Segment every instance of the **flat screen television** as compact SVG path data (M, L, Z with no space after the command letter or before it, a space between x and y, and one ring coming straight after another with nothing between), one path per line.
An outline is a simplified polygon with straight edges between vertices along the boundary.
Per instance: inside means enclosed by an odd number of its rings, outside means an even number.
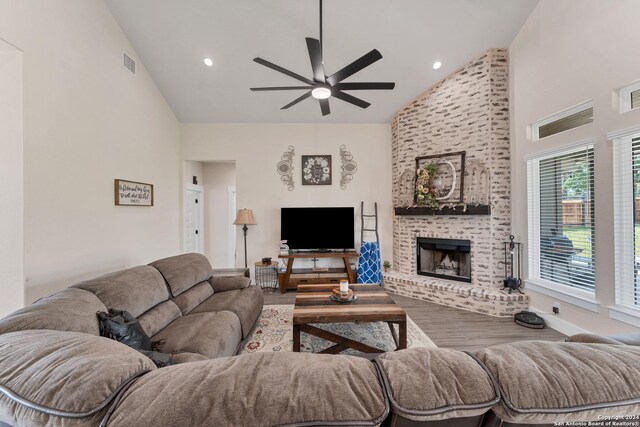
M290 207L281 209L281 240L286 240L290 250L336 250L351 249L355 247L354 240L354 207Z

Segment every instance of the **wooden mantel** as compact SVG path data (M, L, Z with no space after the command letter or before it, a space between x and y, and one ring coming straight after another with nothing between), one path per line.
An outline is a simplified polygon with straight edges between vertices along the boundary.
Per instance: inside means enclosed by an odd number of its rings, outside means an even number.
M435 216L462 215L491 215L491 209L490 205L468 204L467 205L461 204L462 205L446 206L439 208L432 208L424 206L398 207L394 208L396 215L403 216L422 216L426 215Z

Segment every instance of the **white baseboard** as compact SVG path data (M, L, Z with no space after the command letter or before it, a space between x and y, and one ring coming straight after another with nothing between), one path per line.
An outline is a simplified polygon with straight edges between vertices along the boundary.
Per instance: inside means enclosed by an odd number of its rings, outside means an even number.
M546 325L566 335L570 336L575 334L584 333L591 333L590 331L586 330L566 321L562 319L556 315L548 313L531 306L529 310L537 314L545 320Z

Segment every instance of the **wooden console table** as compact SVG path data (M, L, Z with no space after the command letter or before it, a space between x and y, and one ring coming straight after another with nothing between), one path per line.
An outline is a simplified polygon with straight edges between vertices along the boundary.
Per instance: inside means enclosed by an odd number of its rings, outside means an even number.
M309 252L291 253L287 255L280 255L279 258L287 260L287 267L286 272L279 275L279 284L280 292L284 293L289 289L296 289L299 283L311 284L318 283L337 283L342 278L348 279L350 283L356 283L356 277L355 273L351 268L349 261L350 258L358 258L359 254L354 251L348 251L346 252ZM345 269L337 269L333 268L326 270L305 269L293 270L293 264L295 259L311 259L313 258L342 258L344 263ZM305 278L296 278L295 275L303 275L308 276ZM318 275L314 278L308 278L309 274Z

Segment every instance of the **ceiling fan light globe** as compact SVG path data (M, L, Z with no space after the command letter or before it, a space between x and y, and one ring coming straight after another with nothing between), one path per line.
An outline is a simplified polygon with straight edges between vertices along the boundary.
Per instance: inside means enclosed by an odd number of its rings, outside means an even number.
M313 89L311 93L314 98L319 99L327 99L332 96L331 90L330 88L324 87L317 87Z

